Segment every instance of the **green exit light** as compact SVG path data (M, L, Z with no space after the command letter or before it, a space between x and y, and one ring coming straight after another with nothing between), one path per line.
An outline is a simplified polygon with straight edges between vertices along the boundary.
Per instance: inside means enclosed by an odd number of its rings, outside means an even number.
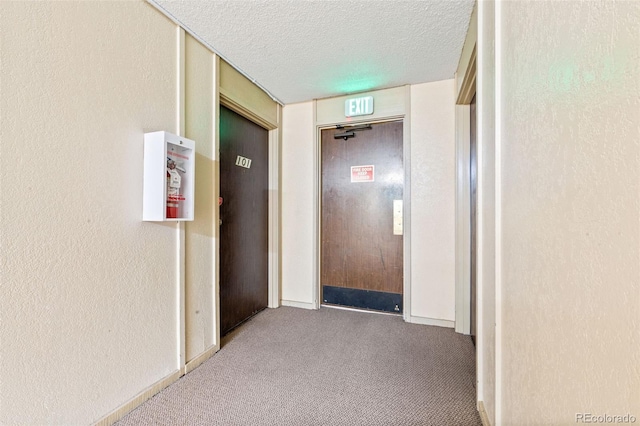
M365 97L353 98L345 100L345 116L350 117L373 114L373 109L374 103L373 96L367 96Z

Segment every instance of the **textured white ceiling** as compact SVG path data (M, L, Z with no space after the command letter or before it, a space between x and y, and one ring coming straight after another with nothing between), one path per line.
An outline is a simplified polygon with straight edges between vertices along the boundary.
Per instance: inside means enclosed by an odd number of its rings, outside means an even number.
M456 69L475 0L336 1L270 0L148 0L177 21L216 52L283 103L292 103L362 91L452 78Z

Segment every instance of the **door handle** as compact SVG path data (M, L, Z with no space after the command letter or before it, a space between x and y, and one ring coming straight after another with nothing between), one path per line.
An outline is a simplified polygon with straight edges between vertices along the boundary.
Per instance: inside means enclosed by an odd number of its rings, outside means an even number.
M403 235L403 200L393 200L393 235Z

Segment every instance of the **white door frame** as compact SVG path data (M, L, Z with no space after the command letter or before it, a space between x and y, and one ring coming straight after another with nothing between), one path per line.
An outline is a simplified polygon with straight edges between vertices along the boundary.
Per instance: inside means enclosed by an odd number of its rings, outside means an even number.
M455 280L456 285L455 298L455 331L464 334L470 334L471 322L471 276L470 253L471 246L470 235L470 220L471 216L470 201L470 104L476 92L476 52L475 39L473 39L472 51L464 66L465 71L463 76L457 76L462 79L456 103L455 123L456 127L456 210L455 227L456 231Z

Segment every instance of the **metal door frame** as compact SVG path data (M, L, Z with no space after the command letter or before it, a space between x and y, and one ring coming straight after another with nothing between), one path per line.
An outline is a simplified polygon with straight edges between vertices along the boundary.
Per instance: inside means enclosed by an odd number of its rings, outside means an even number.
M220 107L223 107L261 128L267 132L267 167L268 183L267 206L267 265L268 269L267 276L267 308L274 308L279 306L277 300L279 296L279 263L271 252L273 245L279 243L279 214L276 210L274 218L274 210L279 204L279 200L274 200L270 185L275 184L279 186L279 176L272 166L280 159L277 155L279 146L278 129L264 120L260 120L242 108L236 105L223 95L220 95L216 111L217 122L216 133L220 128ZM221 239L220 204L216 203L216 214L218 229L216 264L216 278L218 282L216 292L217 332L219 336L221 331L219 284L220 272L220 251ZM220 196L221 168L219 164L216 173L216 181L217 199ZM220 160L220 142L218 133L216 150L218 162ZM274 263L276 263L275 274L274 280Z
M271 123L260 118L246 109L235 103L223 94L220 94L216 116L219 120L219 105L227 108L268 131L268 174L269 186L268 209L268 248L268 262L269 268L268 275L268 308L277 308L280 304L280 190L280 173L281 161L280 154L281 138L280 123ZM217 182L217 192L216 197L219 197L219 184L220 178L218 167ZM216 221L219 217L219 206L216 206ZM219 160L219 144L215 149ZM280 111L277 117L281 117Z
M322 291L321 278L321 224L322 206L321 199L322 195L321 180L322 167L321 160L321 134L322 130L334 128L338 125L374 124L395 121L403 121L403 138L402 143L404 176L403 199L403 221L404 225L403 236L403 319L408 322L411 317L411 276L410 213L411 209L410 198L410 124L409 113L373 119L344 121L328 124L316 124L315 135L315 169L314 173L315 179L314 185L315 193L314 223L315 227L314 238L314 293L314 309L319 309L321 305L321 295Z
M402 185L403 209L403 221L407 218L406 196L405 192L407 189L407 174L405 170L406 165L405 160L405 136L406 126L404 122L404 117L391 117L382 119L367 121L368 120L343 122L330 125L317 126L317 145L318 167L316 189L318 196L317 201L318 205L317 218L317 244L318 255L316 261L317 262L318 290L315 299L318 310L322 304L322 284L321 280L322 270L322 242L320 237L322 234L322 131L334 129L339 125L344 126L375 124L398 122L402 122L402 164L404 177L404 181ZM405 252L407 248L405 242L407 238L407 233L406 222L403 222L402 245L402 301L403 307L402 314L405 319L410 318L404 316L407 309L407 301L405 297L406 289L406 277L405 277L407 262L405 262L406 256ZM366 309L346 307L345 305L344 309L364 310ZM388 314L393 315L390 311Z

